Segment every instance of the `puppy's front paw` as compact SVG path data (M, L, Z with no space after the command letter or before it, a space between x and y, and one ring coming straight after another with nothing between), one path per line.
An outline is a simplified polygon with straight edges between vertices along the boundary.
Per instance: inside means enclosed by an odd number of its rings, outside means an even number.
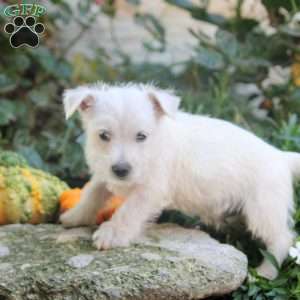
M128 246L130 242L130 238L127 237L123 230L110 221L106 222L104 222L100 227L93 235L93 241L96 248L100 250L104 250L117 247L124 247Z
M90 219L89 221L86 216L82 215L76 208L73 208L66 212L61 215L59 219L60 223L62 223L63 226L67 228L72 227L84 226L93 224L92 223Z

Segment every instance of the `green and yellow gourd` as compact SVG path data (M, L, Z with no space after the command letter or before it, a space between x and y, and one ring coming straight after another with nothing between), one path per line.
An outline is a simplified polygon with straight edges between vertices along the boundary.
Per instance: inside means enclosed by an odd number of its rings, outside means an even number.
M23 157L13 152L0 150L0 225L12 223L28 223L35 224L53 221L59 208L59 198L62 193L70 187L56 177L37 169L31 168Z

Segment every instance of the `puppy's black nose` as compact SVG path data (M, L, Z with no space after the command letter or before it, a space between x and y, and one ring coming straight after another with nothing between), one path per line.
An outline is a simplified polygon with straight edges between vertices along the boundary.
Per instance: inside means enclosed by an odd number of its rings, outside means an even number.
M127 163L117 163L119 164L115 164L111 166L112 171L117 177L121 178L125 178L129 174L131 170L131 166Z

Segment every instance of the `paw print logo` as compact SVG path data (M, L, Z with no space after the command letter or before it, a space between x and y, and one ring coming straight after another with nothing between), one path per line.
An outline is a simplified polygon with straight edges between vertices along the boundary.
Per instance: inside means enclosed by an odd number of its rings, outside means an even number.
M39 44L39 34L43 33L45 29L44 25L41 23L36 23L34 16L28 16L24 19L22 16L18 16L13 19L12 23L7 23L4 28L4 30L7 34L11 34L10 39L10 43L13 48L17 48L26 45L33 48L37 47Z

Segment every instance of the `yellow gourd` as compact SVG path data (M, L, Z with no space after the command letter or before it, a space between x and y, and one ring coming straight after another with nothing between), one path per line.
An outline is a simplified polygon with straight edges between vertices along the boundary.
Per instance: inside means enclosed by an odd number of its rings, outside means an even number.
M8 151L0 151L0 225L12 223L28 223L35 224L54 221L59 207L59 197L64 190L69 189L67 185L56 177L40 170L29 167L26 161L20 156L15 153Z

